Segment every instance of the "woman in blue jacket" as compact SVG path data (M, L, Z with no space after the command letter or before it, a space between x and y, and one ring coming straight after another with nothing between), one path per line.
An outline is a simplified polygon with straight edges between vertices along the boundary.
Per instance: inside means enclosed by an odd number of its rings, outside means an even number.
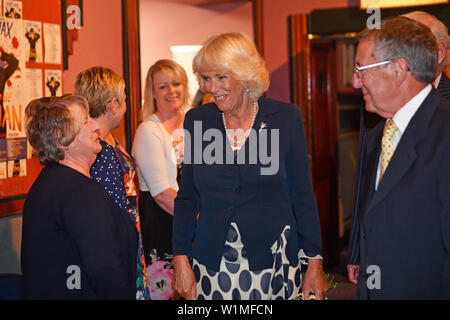
M323 298L328 287L322 268L320 225L316 201L312 185L305 138L300 109L296 106L260 97L269 87L269 76L264 62L251 40L240 33L227 33L209 38L194 59L193 65L201 90L214 98L214 102L195 108L187 113L184 124L185 134L184 166L180 189L175 202L173 238L174 264L174 289L187 299L263 300L270 299L290 299L302 289L305 299L313 292L318 299ZM308 260L308 268L302 285L300 262Z

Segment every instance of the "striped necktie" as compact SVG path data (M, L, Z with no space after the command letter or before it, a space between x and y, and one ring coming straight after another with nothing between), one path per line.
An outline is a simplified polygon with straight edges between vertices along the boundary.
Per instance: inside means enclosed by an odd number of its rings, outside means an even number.
M392 157L394 152L394 148L393 137L395 133L398 129L393 120L392 119L388 119L385 125L383 130L382 145L381 155L380 170L378 185L380 183L383 176Z

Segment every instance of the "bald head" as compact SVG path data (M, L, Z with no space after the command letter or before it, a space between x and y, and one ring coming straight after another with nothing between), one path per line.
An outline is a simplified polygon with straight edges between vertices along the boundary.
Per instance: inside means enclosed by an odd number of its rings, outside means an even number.
M439 66L438 75L442 72L445 67L447 60L448 55L448 51L450 47L450 38L448 34L448 30L446 26L439 20L434 16L426 12L422 11L414 11L403 15L418 22L423 24L428 27L436 38L438 42L439 48L439 55L438 60Z

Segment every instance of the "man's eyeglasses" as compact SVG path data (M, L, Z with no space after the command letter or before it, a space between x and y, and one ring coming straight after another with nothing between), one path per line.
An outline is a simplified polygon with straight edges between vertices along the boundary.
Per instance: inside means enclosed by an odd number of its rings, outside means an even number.
M362 71L379 66L387 64L393 61L389 60L384 60L386 61L379 62L372 64L364 66L359 66L361 67L354 66L354 71L357 75L359 77Z

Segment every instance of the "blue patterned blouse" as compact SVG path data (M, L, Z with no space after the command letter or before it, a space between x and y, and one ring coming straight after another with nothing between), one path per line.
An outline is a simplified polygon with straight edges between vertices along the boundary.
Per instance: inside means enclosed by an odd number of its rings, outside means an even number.
M137 279L136 283L137 287L136 300L148 300L150 299L145 261L144 259L142 241L139 218L136 200L136 194L132 192L129 184L133 184L133 178L135 174L135 166L131 157L119 148L119 144L115 140L115 147L100 139L102 150L98 155L95 163L91 168L91 177L103 185L106 190L109 194L120 207L128 212L131 219L135 222L139 237L139 244L137 258ZM127 195L127 190L130 190L130 195Z

